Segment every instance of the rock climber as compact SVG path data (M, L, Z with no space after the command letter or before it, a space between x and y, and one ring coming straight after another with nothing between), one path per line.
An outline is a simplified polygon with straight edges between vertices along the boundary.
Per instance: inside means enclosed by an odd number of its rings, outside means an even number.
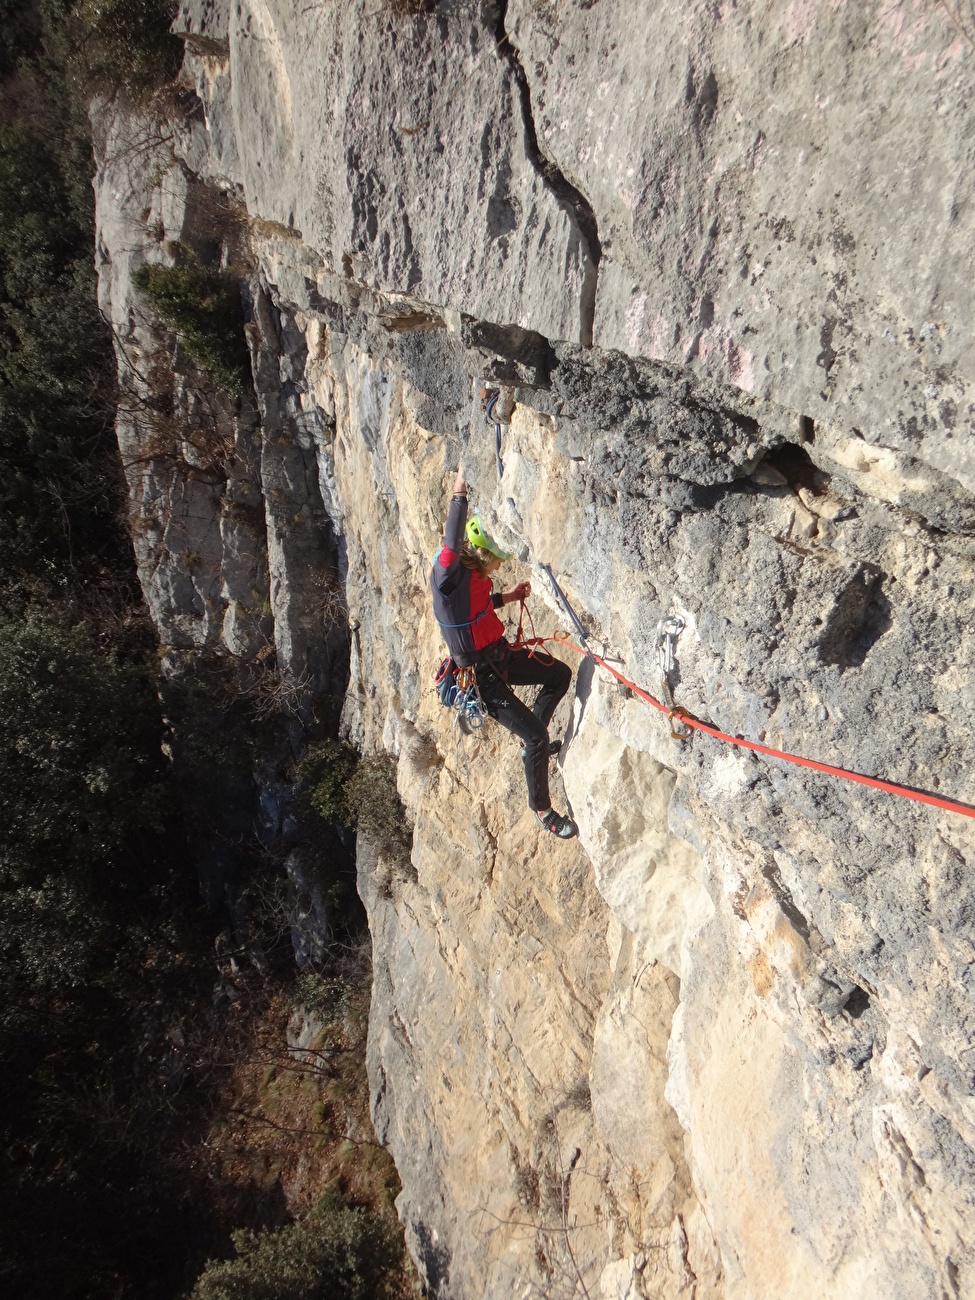
M522 740L529 805L545 830L565 840L579 833L573 820L551 808L548 775L549 758L560 750L561 741L550 741L547 728L557 706L571 684L570 666L551 656L540 657L506 642L504 626L495 611L503 605L525 599L531 592L530 582L524 581L504 593L494 593L492 576L509 557L483 529L477 516L468 520L467 492L462 465L458 469L448 512L443 545L435 558L431 575L434 611L453 661L460 667L473 667L479 694L487 713ZM539 685L541 689L531 710L514 694L511 686Z

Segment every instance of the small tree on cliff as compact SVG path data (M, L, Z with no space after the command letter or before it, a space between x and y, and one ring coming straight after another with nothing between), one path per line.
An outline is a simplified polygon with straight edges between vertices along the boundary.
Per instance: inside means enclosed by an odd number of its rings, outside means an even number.
M145 264L137 269L132 278L134 284L162 321L174 331L193 360L212 374L217 383L231 393L240 394L246 389L249 375L249 357L244 336L239 284L229 273L206 268L190 256L181 265Z
M190 1300L390 1300L403 1294L402 1245L391 1222L367 1211L348 1207L333 1185L305 1219L276 1231L233 1233L237 1259L209 1262L194 1289Z

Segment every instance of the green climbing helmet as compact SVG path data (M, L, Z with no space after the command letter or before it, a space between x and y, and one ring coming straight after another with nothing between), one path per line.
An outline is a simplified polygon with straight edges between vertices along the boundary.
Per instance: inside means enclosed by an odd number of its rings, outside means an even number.
M466 527L466 536L471 545L480 549L485 549L500 560L509 560L512 556L503 550L483 528L478 516L473 516L468 521Z

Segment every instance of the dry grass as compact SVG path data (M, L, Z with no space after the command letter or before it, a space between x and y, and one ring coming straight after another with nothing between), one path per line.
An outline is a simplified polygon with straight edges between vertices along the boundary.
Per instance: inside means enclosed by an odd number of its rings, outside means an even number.
M301 231L295 229L275 220L256 217L249 220L248 231L250 235L269 240L279 239L300 242L302 238Z
M401 16L414 17L432 13L437 7L439 0L386 0L386 7L393 13Z

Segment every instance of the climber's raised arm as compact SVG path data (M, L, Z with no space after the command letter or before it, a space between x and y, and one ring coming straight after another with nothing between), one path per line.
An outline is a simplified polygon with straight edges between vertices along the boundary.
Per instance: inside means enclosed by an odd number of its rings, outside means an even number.
M437 556L437 564L442 572L451 571L458 562L464 544L468 505L466 484L463 475L463 467L461 463L458 467L446 521L442 548Z

